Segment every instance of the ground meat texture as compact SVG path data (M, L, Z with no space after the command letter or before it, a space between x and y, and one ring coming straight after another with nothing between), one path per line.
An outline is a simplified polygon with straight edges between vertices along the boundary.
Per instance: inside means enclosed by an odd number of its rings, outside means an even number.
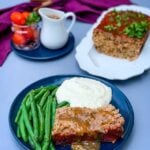
M123 35L122 36L118 35L115 35L115 36L111 33L109 33L105 31L99 29L95 29L93 33L93 37L94 45L97 51L105 54L111 56L120 58L124 58L130 60L135 60L139 55L141 51L146 39L147 39L147 35L145 35L145 37L141 39L137 39L128 37Z
M111 105L108 105L108 106L95 109L76 107L66 107L57 109L56 114L56 116L54 126L52 133L53 141L54 139L55 144L70 144L74 142L83 141L97 141L115 142L118 138L122 137L123 133L124 118L120 114L118 109Z
M88 141L85 141L81 142L73 143L71 146L72 150L100 150L100 142L94 142Z

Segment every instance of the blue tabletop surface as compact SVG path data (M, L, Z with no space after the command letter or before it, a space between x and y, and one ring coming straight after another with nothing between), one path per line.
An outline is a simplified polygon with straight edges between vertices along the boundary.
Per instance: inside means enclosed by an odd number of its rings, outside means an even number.
M81 75L88 74L81 70L78 65L75 59L75 48L73 51L64 57L57 59L49 61L40 62L30 61L22 58L18 56L13 52L10 54L2 67L0 67L0 150L20 150L13 137L9 128L8 117L10 106L14 99L21 90L33 82L42 78L58 74L83 74ZM130 137L121 150L149 150L150 138L150 119L149 115L150 105L150 71L146 71L145 73L137 77L128 80L122 81L110 81L114 84L121 89L130 101L133 107L135 115L135 122L133 130ZM75 46L78 45L81 40L86 34L89 29L90 29L91 25L86 23L76 22L76 23L72 31L75 37ZM19 3L23 1L28 1L26 0L12 0L14 1L6 0L0 0L0 9L15 4ZM143 6L150 7L150 0L132 0L135 2Z

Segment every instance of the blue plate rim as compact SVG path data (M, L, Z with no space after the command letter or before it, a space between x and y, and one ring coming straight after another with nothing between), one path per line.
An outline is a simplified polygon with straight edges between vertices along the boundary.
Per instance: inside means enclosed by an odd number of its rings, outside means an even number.
M15 53L17 55L23 58L31 60L43 61L46 60L52 60L57 58L62 57L66 55L71 52L74 48L75 42L75 38L72 32L70 32L69 35L69 37L72 41L72 47L63 53L52 57L47 57L49 56L45 57L34 57L26 55L20 53L21 50L16 50L18 49L12 48L13 47L15 46L12 46L13 45L11 40L11 43L11 48ZM48 50L51 51L58 51L56 50ZM37 49L33 50L31 51L37 51L35 50ZM66 44L65 46L62 48L65 48ZM42 45L41 42L40 45ZM68 40L69 42L69 39Z
M94 79L100 81L105 84L116 90L123 96L124 96L124 99L130 111L130 119L128 125L129 126L131 127L125 132L129 133L125 136L127 137L118 145L112 150L119 150L122 145L124 145L124 144L128 139L132 132L134 125L134 113L133 108L130 102L125 94L115 85L111 83L111 82L104 79L100 77L97 77L89 75L72 74L64 74L60 75L54 75L43 78L40 79L30 84L24 88L19 93L15 98L12 103L9 110L8 120L9 124L9 127L11 131L13 136L19 145L26 150L31 150L20 140L19 139L16 134L11 125L11 114L12 110L17 98L23 93L31 87L43 81L45 81L51 78L65 78L78 77L82 77Z

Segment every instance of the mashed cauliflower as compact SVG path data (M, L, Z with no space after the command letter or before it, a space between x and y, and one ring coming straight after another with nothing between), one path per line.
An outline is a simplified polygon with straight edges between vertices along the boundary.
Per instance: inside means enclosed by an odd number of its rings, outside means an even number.
M108 104L109 104L112 98L112 92L111 88L107 86L99 81L87 78L77 77L75 77L64 81L58 89L56 93L56 95L58 102L60 102L66 100L70 103L72 107L84 107L95 108L107 105Z

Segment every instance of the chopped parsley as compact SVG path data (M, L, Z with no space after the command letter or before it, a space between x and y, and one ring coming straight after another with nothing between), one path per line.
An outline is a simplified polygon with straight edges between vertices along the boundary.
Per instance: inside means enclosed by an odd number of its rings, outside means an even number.
M147 21L142 21L140 22L134 22L132 23L124 29L124 34L128 35L129 37L133 37L134 39L134 37L138 38L142 38L144 36L145 32L147 32L149 25Z
M117 15L116 17L116 21L119 22L123 19L122 18L121 15Z
M129 37L138 38L143 38L150 28L150 21L148 16L139 12L129 11L116 11L114 8L114 10L108 13L102 21L100 28L101 28L106 31L110 32L117 35L121 35L123 34Z
M122 25L121 20L122 22L122 18L121 15L118 15L114 18L116 18L116 22L118 27L120 27Z
M103 27L105 28L104 29L107 31L112 31L116 29L116 27L112 25L107 25Z
M121 27L122 23L121 22L117 22L117 26L120 27Z

